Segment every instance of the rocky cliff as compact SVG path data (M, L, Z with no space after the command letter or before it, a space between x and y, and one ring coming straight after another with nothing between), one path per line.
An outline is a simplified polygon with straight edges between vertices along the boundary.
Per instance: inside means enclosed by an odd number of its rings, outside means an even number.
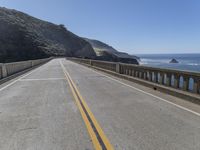
M110 61L121 62L125 63L138 64L139 57L132 55L127 54L129 53L120 52L111 46L107 44L97 40L85 38L84 39L91 44L97 56L96 59Z
M82 38L74 34L66 29L64 25L58 25L45 21L35 18L25 13L10 9L0 7L0 63L18 61L28 60L33 59L38 59L53 56L63 56L74 57L89 58L101 60L112 61L118 61L126 63L131 63L138 64L137 57L129 55L130 54L120 52L115 49L107 44L100 41L86 38Z
M56 25L52 23L41 20L30 16L24 13L18 11L0 7L0 62L4 62L19 61L33 59L42 58L52 56L69 56L80 57L95 58L96 55L92 47L88 42L76 35L69 31L62 25Z

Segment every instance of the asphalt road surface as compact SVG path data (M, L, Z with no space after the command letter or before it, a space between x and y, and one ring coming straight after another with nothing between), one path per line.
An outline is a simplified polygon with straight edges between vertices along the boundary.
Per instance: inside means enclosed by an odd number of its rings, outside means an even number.
M127 150L200 150L200 106L159 92L146 87L117 78L111 76L64 59L54 59L46 64L4 84L0 85L0 150L81 150L104 149Z

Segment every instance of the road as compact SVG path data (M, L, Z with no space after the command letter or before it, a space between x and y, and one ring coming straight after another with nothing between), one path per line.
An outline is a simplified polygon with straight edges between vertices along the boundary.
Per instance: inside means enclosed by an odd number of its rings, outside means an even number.
M52 60L46 64L4 84L0 85L0 150L89 150L96 149L135 150L200 150L200 106L182 100L137 84L117 78L105 74L61 58Z

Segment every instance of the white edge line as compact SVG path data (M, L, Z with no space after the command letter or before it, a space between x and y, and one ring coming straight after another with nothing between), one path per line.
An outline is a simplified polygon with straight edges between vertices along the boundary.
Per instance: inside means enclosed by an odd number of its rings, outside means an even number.
M65 78L42 78L40 79L21 79L18 81L44 81L57 80L65 80Z
M0 92L14 84L22 79L22 78L26 77L39 69L39 68L43 66L44 65L41 66L37 68L36 68L30 72L24 75L19 76L19 78L10 83L5 86L1 88L0 87Z
M116 79L106 75L95 70L87 67L89 69L90 69L98 74L106 77L110 79L111 80L115 81L121 84L131 88L138 91L150 96L151 96L158 99L163 101L167 103L175 106L179 108L194 114L200 117L200 113L194 111L187 108L174 103L169 101L169 100L164 99L158 96L152 94L148 92L146 92L140 89L130 85L122 82ZM76 62L75 64L77 64Z

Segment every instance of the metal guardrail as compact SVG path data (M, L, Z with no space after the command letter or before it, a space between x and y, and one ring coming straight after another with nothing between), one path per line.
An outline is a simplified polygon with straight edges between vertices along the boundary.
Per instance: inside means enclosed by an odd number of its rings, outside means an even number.
M112 71L117 73L126 75L131 76L137 78L155 83L166 86L181 90L186 91L193 93L200 94L200 73L198 72L183 71L171 69L166 69L150 67L137 65L120 63L102 61L74 58L67 58L70 60L80 63L82 63L93 66Z
M53 58L47 58L45 59L32 60L26 61L16 62L8 63L4 63L0 64L0 79L2 79L6 77L10 76L14 74L25 70L36 66L44 63L52 59Z

